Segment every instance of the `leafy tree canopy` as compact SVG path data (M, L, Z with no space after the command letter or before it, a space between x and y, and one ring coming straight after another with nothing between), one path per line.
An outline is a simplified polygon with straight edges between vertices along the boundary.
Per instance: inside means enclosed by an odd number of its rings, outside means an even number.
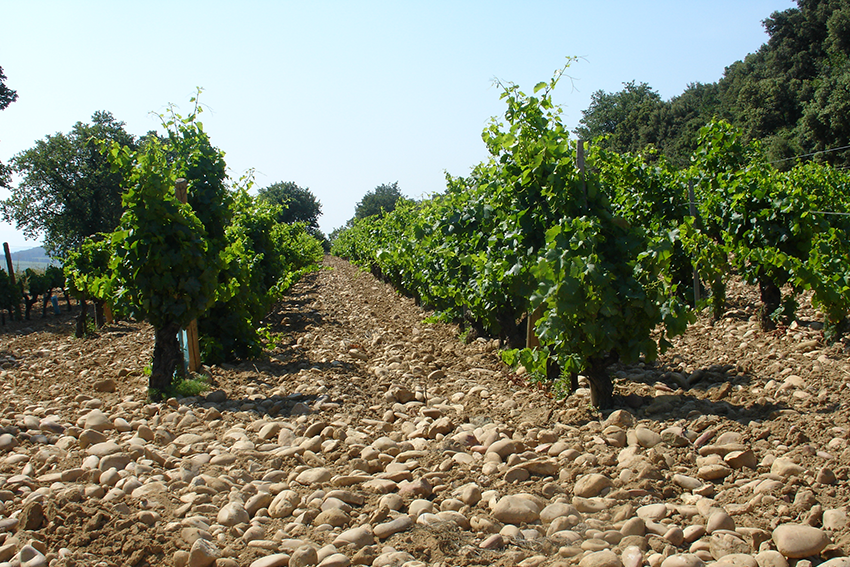
M4 110L6 108L17 99L17 93L5 84L6 77L3 71L2 67L0 67L0 110ZM1 163L0 164L0 187L8 187L10 180L10 175L11 171L9 167Z
M2 67L0 67L0 110L4 110L8 106L17 99L17 93L6 85L5 82L7 78L4 73Z
M79 121L69 133L50 135L37 142L35 146L16 155L12 161L12 168L23 176L22 182L11 189L11 196L0 203L5 221L16 224L29 239L44 236L44 247L53 257L63 257L81 244L86 237L101 232L110 232L116 228L121 216L122 172L114 171L98 145L99 141L115 142L135 150L138 141L124 130L124 123L116 120L110 112L100 111L94 113L90 125Z
M361 200L357 203L355 213L355 218L364 218L389 212L394 210L399 199L404 199L398 186L398 181L391 184L384 184L380 185L373 190L365 194Z
M652 143L674 164L683 166L697 145L699 129L714 118L725 119L742 131L746 141L761 140L769 161L794 165L793 157L821 152L811 159L838 165L850 165L850 150L833 150L850 145L850 4L845 0L797 0L797 7L775 12L763 22L770 39L758 51L727 67L723 77L713 84L691 84L680 96L664 101L646 84L625 83L625 88L617 93L596 92L575 133L588 139L605 135L604 147L620 152L634 152Z
M637 85L632 81L624 84L624 89L618 93L610 93L600 90L592 94L590 107L585 111L576 131L582 139L593 139L603 136L607 137L605 144L622 151L639 151L649 144L656 144L658 133L656 122L662 102L660 95L645 83Z
M281 205L276 220L280 223L291 224L297 222L303 222L308 229L318 230L318 218L322 215L321 204L309 189L300 187L293 182L278 182L259 190L258 199L262 202Z

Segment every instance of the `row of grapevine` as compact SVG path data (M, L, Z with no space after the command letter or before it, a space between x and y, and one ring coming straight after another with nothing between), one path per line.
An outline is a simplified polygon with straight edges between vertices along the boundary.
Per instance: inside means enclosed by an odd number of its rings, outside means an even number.
M65 294L67 300L67 291L64 274L62 268L55 266L49 266L44 270L36 270L29 268L19 275L15 283L6 271L0 270L0 317L5 325L5 310L12 319L19 310L22 302L24 306L24 318L28 321L31 317L31 310L41 298L42 308L42 317L46 316L47 306L53 296L54 291L60 291Z
M759 282L765 291L765 325L790 312L792 301L776 301L771 287L787 284L814 291L816 303L827 313L829 329L840 328L847 315L850 275L847 260L831 261L830 246L847 242L844 216L815 215L813 211L844 211L849 188L847 174L810 164L782 173L765 162L756 144L743 144L740 136L724 123L707 125L691 168L677 172L652 153L624 156L591 148L584 169L577 166L577 144L571 140L550 97L558 76L536 86L534 96L525 95L514 85L504 86L505 124L494 121L482 134L492 157L463 178L448 177L446 191L420 203L411 203L381 217L365 218L337 236L332 252L372 269L446 318L465 321L487 333L515 341L519 336L518 323L528 311L541 313L535 328L541 347L505 353L505 358L542 374L588 375L594 404L605 406L612 402L612 385L606 369L612 363L651 359L694 319L693 307L710 305L716 314L722 313L726 281L733 266L749 281ZM706 300L695 306L691 290L694 268L711 288ZM688 188L691 181L696 195L696 211L692 214Z
M155 344L150 379L151 394L156 397L169 390L175 372L180 373L182 356L177 341L178 332L197 319L204 361L213 362L258 354L261 345L259 329L273 302L301 274L317 265L323 254L321 243L308 233L303 225L280 225L276 223L277 208L258 204L248 192L250 181L229 188L223 152L212 146L197 117L201 107L185 118L173 112L163 120L167 137L150 136L137 152L113 143L102 145L114 168L123 170L124 187L123 204L125 211L117 230L90 240L66 260L66 273L70 286L84 297L109 305L114 315L149 321L155 329ZM188 203L183 203L173 194L177 180L182 178L188 183Z

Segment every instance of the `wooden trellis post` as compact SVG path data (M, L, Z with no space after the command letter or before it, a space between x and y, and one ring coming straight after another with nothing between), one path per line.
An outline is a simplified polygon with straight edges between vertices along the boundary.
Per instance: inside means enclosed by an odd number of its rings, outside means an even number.
M197 372L201 365L200 357L198 329L196 320L192 320L186 329L182 330L180 340L183 350L185 366L189 372ZM178 178L175 184L175 194L177 199L182 203L186 204L188 201L188 180L184 178Z
M13 262L12 259L9 244L5 241L3 245L8 271L8 275L10 279L12 286L16 286L16 281ZM19 302L15 307L14 312L14 318L18 320L22 320L22 316Z

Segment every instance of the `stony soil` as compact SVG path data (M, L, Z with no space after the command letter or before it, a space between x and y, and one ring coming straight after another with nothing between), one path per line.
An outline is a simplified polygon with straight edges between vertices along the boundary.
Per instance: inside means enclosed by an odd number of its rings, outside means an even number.
M383 283L337 259L328 258L327 269L304 278L270 317L279 338L263 359L206 368L213 386L204 396L148 403L144 371L152 350L152 329L141 323L120 323L105 327L95 339L74 340L71 314L0 327L0 565L197 566L498 566L675 567L707 564L768 567L850 564L848 512L850 366L845 345L822 346L817 313L803 302L800 322L765 335L757 327L753 290L739 284L733 291L730 309L720 321L700 320L656 363L614 368L618 409L601 413L592 410L586 387L565 400L556 400L501 365L497 342L477 339L465 345L455 327L423 322L427 314Z

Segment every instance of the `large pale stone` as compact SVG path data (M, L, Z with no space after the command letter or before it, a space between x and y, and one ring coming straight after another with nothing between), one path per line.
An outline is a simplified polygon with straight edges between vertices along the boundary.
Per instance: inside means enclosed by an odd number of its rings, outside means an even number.
M217 516L217 522L222 525L227 526L233 526L239 524L250 522L250 517L248 513L240 502L230 502L221 508Z
M578 478L574 488L574 492L576 496L587 498L598 496L605 490L613 487L613 481L603 474L593 473Z
M622 562L615 552L608 549L589 553L583 557L579 563L579 567L624 567Z
M197 539L192 545L189 555L188 563L188 567L208 567L212 566L220 555L219 551L213 543L204 539Z
M788 558L799 559L819 554L830 542L829 538L823 530L811 526L799 524L784 524L779 526L773 531L772 538L778 551Z
M537 521L540 517L540 509L534 501L521 495L510 495L502 498L498 501L492 512L493 517L502 522L512 524L528 523Z

